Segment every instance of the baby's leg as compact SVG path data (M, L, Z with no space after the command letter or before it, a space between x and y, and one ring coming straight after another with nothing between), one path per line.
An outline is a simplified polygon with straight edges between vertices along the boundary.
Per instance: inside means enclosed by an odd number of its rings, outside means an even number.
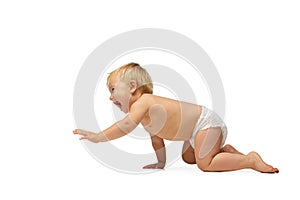
M235 153L221 152L220 146L222 139L222 134L220 128L209 128L209 129L202 131L198 133L195 139L195 154L197 165L201 170L206 171L230 171L249 168L262 172L278 172L278 169L272 167L264 162L258 154L254 152L252 152L246 155Z
M239 154L244 155L244 154L235 149L232 145L228 144L227 144L221 148L220 151L223 152L231 153L235 153Z
M190 142L188 139L186 142L185 140L183 145L182 152L182 157L183 161L189 164L196 164L196 160L194 150L192 146L191 147Z

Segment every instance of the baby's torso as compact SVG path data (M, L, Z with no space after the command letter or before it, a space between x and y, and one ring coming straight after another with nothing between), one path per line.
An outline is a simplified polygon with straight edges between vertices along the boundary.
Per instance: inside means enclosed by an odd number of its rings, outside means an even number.
M195 125L201 113L201 106L189 103L177 101L172 99L151 95L146 98L149 98L149 109L146 115L142 120L142 124L146 130L152 135L156 135L162 138L169 140L187 140L191 138Z

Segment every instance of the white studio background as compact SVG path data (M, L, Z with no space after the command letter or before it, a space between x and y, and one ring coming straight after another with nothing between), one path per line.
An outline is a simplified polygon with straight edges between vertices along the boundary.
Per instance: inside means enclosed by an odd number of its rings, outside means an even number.
M272 198L299 198L295 183L300 178L297 172L299 165L297 160L299 136L298 123L300 106L298 69L300 65L299 56L300 49L299 6L296 1L162 1L110 1L104 3L100 1L12 1L0 1L0 36L1 138L0 142L1 162L0 169L1 199L52 199L56 198L75 199L123 198L140 199L166 198L170 199L187 198L235 199ZM203 173L194 166L186 165L180 160L168 169L145 175L131 175L119 173L102 166L87 153L72 131L75 127L72 110L73 92L75 81L82 64L91 52L104 41L120 33L139 28L162 28L178 32L197 42L208 54L215 64L223 81L226 98L226 114L225 118L229 132L227 141L243 152L258 151L266 161L279 168L281 173L275 175L263 174L248 170L225 173ZM209 100L202 101L209 104Z

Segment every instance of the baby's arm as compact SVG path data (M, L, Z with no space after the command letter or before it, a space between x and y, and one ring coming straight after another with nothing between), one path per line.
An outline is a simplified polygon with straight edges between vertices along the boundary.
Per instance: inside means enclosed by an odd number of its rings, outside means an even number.
M147 165L142 168L146 169L150 169L152 168L159 169L163 169L165 165L166 161L166 152L164 143L163 139L155 135L151 137L152 145L155 151L157 157L158 163Z
M141 98L133 104L132 105L130 109L129 114L123 119L117 122L105 130L99 133L95 133L78 129L74 131L72 131L76 134L82 135L81 140L86 139L92 142L103 142L119 138L127 134L137 127L137 126L141 121L146 113L148 109L148 105L146 100L142 98Z

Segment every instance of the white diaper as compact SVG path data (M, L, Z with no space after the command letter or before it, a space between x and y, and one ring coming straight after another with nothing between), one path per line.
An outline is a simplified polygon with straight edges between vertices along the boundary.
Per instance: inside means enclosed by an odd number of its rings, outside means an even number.
M213 111L203 106L202 107L202 111L200 116L196 124L191 138L190 141L191 146L194 148L194 141L196 136L200 130L204 130L213 127L220 127L222 131L222 135L223 135L221 144L220 148L224 145L227 135L227 128L225 124L221 118Z

